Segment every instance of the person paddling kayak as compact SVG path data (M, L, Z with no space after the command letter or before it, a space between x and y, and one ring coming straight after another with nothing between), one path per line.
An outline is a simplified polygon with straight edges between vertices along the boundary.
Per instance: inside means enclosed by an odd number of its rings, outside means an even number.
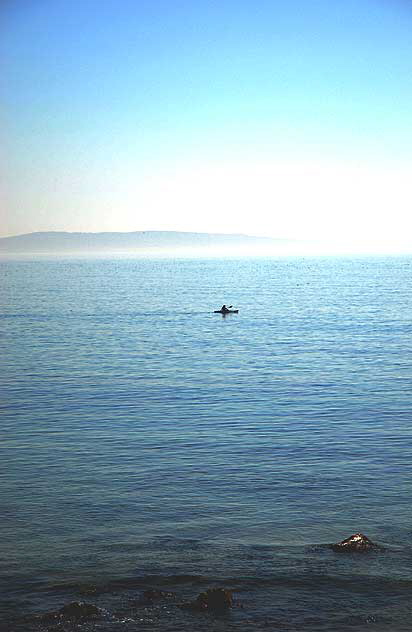
M239 310L235 309L237 310L232 309L233 305L231 305L228 307L224 304L221 308L221 309L215 311L214 313L220 313L224 315L231 313L238 313Z
M228 307L224 304L221 309L213 311L215 312L213 313L219 313L223 315L235 313L237 313L240 311L237 309L232 309L233 306L231 305Z

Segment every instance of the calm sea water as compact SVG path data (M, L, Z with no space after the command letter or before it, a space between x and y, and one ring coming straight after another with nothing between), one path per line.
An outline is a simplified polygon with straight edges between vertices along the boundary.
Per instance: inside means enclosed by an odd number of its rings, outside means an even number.
M2 261L0 265L2 302L0 322L2 414L1 503L2 613L4 630L192 631L259 630L312 631L335 630L410 630L412 626L412 425L412 258L330 259L299 258L262 260L72 260ZM179 603L210 587L232 588L237 604L227 615L194 614L180 609ZM60 621L56 629L40 617L73 601L85 601L102 608L99 621ZM360 530L386 548L370 555L337 555L327 545ZM141 592L152 587L175 593L150 605L140 602ZM239 307L239 314L223 317L212 312L224 303Z

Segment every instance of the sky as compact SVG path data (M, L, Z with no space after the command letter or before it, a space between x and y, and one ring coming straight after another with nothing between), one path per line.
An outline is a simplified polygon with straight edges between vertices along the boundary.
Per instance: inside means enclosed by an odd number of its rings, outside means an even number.
M93 231L177 230L349 242L364 250L412 251L412 3L408 0L219 0L2 0L0 7L0 39L2 118L1 236L48 230Z

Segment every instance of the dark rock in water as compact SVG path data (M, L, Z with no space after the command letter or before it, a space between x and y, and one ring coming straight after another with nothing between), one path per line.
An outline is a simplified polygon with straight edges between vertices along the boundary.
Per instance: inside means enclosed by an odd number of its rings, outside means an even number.
M46 624L55 624L57 623L59 627L63 621L82 622L88 620L95 620L101 617L101 612L99 608L91 604L84 602L73 602L64 606L58 611L51 612L38 616L39 620ZM50 629L53 632L55 626L53 625Z
M337 552L366 552L380 548L362 533L357 533L344 540L339 543L332 545L332 549Z
M196 601L201 609L207 609L217 611L223 611L231 608L233 604L232 592L229 590L221 588L214 589L210 589L205 592L199 594Z
M220 588L216 588L214 589L210 589L204 592L200 593L195 601L183 605L183 607L193 610L200 611L224 612L230 609L233 605L233 599L231 590Z
M148 602L152 602L156 600L174 598L175 596L174 592L170 592L154 589L144 590L142 597L143 601Z
M91 604L84 602L73 602L64 606L57 612L57 616L61 617L65 619L77 620L86 619L94 619L100 617L100 610L95 606Z

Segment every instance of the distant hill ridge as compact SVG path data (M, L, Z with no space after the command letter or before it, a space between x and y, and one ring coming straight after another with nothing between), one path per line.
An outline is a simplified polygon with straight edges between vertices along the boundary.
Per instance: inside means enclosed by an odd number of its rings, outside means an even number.
M37 232L0 238L0 253L15 254L27 253L92 252L112 253L119 252L127 252L163 249L230 247L234 248L284 245L292 242L287 240L262 237L256 237L239 234L201 233L192 232L162 231L110 232L88 233L78 232L48 231L46 232Z

